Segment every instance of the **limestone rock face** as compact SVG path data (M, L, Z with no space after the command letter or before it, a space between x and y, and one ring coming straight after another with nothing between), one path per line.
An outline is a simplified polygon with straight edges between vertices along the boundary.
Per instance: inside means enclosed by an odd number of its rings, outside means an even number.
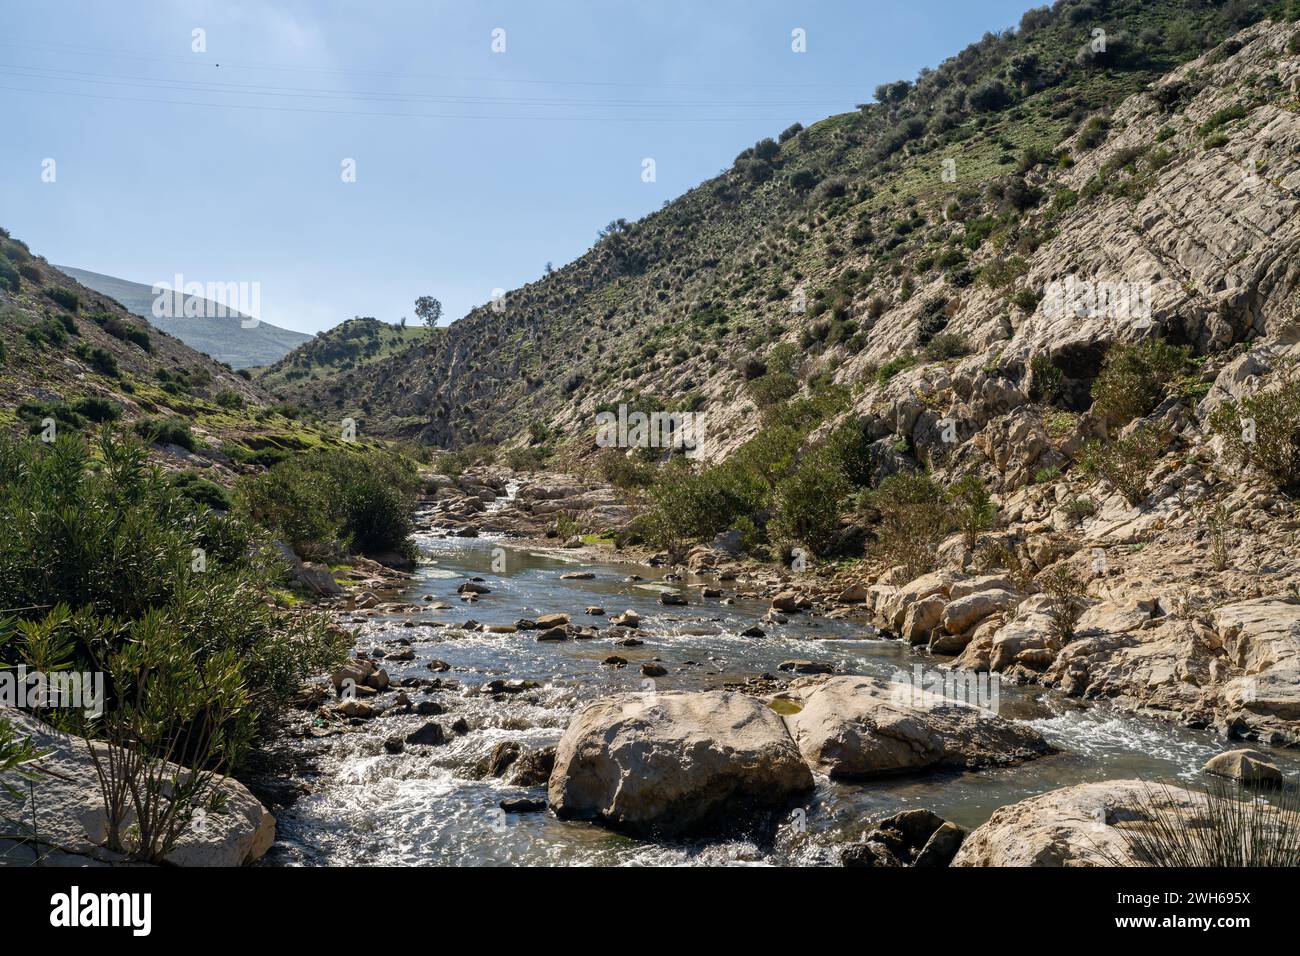
M1123 834L1124 829L1144 826L1144 818L1135 808L1152 804L1157 811L1192 822L1203 809L1205 797L1179 788L1150 787L1136 779L1083 784L1054 790L996 810L989 820L966 837L951 866L1030 866L1034 867L1140 865L1130 852Z
M918 688L868 677L847 676L793 682L787 693L798 696L804 708L786 719L805 759L814 768L836 778L861 779L919 770L940 765L966 769L1009 764L1053 752L1051 747L1032 729L969 706L961 706Z
M792 800L813 789L813 778L778 715L759 700L729 692L651 693L616 696L588 704L574 717L558 745L548 788L548 802L558 817L592 819L625 832L666 836L740 829L788 806Z
M20 735L31 737L40 751L49 753L40 763L52 773L39 775L34 786L40 821L39 832L41 843L80 860L80 865L122 862L122 856L104 848L108 827L98 780L85 738L61 735L26 713L8 707L0 708L0 720L13 724ZM275 841L275 819L240 782L228 777L218 777L213 785L223 799L219 810L196 811L165 861L175 866L237 867L260 859ZM18 799L0 788L0 811L16 819L21 815L6 809L11 801L20 805L28 797L25 785Z

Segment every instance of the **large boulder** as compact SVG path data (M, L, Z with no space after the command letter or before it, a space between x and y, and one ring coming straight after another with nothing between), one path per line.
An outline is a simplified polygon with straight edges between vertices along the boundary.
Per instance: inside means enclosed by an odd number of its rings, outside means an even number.
M106 849L107 823L99 781L88 747L93 745L83 738L58 733L26 713L5 707L0 709L0 721L12 724L20 737L30 737L39 752L47 755L36 765L47 773L39 773L32 786L39 815L39 842L71 857L67 862L74 865L123 862L122 855ZM266 853L275 840L275 819L238 780L217 776L212 785L220 805L213 809L196 809L164 861L175 866L229 867L254 862ZM13 795L0 786L0 815L22 820L28 813L21 808L29 793L25 782ZM0 783L19 784L18 778L0 778ZM105 744L93 742L104 757ZM6 843L0 838L0 854ZM188 772L178 766L179 775Z
M1154 809L1182 825L1195 825L1203 813L1205 799L1202 795L1179 788L1150 786L1139 780L1111 780L1061 788L997 809L987 822L968 835L953 861L952 866L1072 866L1142 865L1131 853L1125 833L1149 824L1144 808Z
M616 696L591 703L576 714L558 745L548 789L548 802L558 817L589 819L629 833L664 836L714 833L763 823L814 787L813 778L778 715L759 700L730 692L653 693Z
M1282 784L1284 778L1280 769L1265 754L1249 749L1238 749L1216 755L1207 762L1203 769L1206 773L1231 779L1250 785L1259 785L1272 786Z
M1010 764L1054 752L1037 731L972 706L964 705L905 683L893 683L870 677L845 676L792 682L787 693L802 702L802 710L786 718L802 754L813 768L836 778L861 779L945 766L967 769Z

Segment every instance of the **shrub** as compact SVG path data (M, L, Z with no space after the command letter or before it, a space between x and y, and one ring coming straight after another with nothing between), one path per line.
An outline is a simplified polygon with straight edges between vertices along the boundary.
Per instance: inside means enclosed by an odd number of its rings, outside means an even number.
M45 290L50 299L69 312L76 313L80 307L80 299L77 293L64 288L55 286Z
M937 335L926 344L922 351L925 358L930 361L943 361L960 358L971 353L971 349L964 337L956 333L943 332Z
M0 258L0 287L14 293L18 292L21 284L20 275L19 270L10 263L8 259Z
M1105 479L1135 507L1145 500L1147 483L1159 453L1159 441L1150 429L1142 429L1130 437L1102 443L1095 440L1086 445L1079 461L1086 473Z
M759 408L765 408L783 401L797 394L799 387L798 380L788 373L780 372L770 372L748 382L746 387L751 397Z
M1211 415L1211 425L1223 439L1229 453L1239 462L1256 470L1278 488L1285 491L1300 490L1300 382L1291 381L1274 390L1257 392L1238 403L1224 403Z
M1111 425L1124 425L1136 418L1150 413L1164 398L1169 388L1187 369L1190 359L1190 349L1172 345L1160 339L1150 339L1136 345L1116 344L1108 351L1101 370L1092 387L1093 411Z
M212 510L231 511L231 502L228 494L224 488L192 471L173 473L171 480L171 485L186 498L198 505Z
M99 346L82 346L77 349L77 355L90 366L92 370L99 374L112 378L119 378L120 372L115 356L111 352Z
M1013 98L1011 94L1003 83L998 80L992 80L972 89L967 100L972 108L981 112L991 112L999 110L1010 104Z
M1083 126L1077 139L1077 146L1083 150L1090 150L1097 147L1105 140L1109 130L1109 121L1101 117L1093 117Z
M823 450L807 456L795 471L777 484L773 496L774 511L773 532L776 538L800 542L805 545L815 554L822 555L829 550L839 526L840 509L852 486L838 461L832 454Z
M899 373L917 364L916 356L909 351L885 363L876 373L876 380L878 384L883 385L887 383Z
M112 422L121 418L123 410L121 405L103 397L92 396L80 399L72 406L75 413L94 423Z
M325 620L308 615L290 620L263 601L275 575L262 536L236 519L204 513L185 498L160 469L148 466L145 449L135 438L116 438L105 428L98 434L94 459L80 437L64 436L54 443L0 440L0 607L44 609L35 616L21 610L17 626L41 638L45 666L104 671L108 676L109 721L125 701L140 760L174 759L230 767L239 762L241 733L201 706L202 693L185 675L214 680L223 701L238 701L242 716L252 720L286 703L305 677L341 658L341 645L325 631ZM0 632L0 665L31 664L32 641L6 642ZM197 743L216 734L220 747L215 755ZM187 739L195 745L176 748L164 741ZM199 552L207 556L201 568L194 563ZM148 712L148 727L134 721Z
M1054 566L1041 574L1039 582L1043 592L1049 596L1052 610L1050 631L1063 647L1074 639L1077 624L1087 606L1085 601L1086 591L1077 574L1068 566L1062 563Z
M933 570L936 560L936 547L953 526L947 496L942 488L927 474L904 473L888 477L874 490L863 495L862 506L875 515L873 553L890 566L902 565L910 577L916 577Z
M215 403L225 409L236 410L244 408L246 403L242 395L231 389L224 389L215 396Z
M1189 825L1183 814L1170 810L1180 802L1180 791L1189 787L1179 780L1176 790L1164 785L1145 788L1142 795L1113 810L1116 818L1129 821L1117 830L1131 859L1148 866L1190 868L1261 867L1294 867L1300 864L1300 800L1293 789L1267 795L1238 781L1216 780L1191 788L1197 805L1195 825ZM1132 865L1130 860L1116 859L1102 854L1105 865Z
M963 535L966 546L973 551L980 535L997 527L997 507L983 480L973 472L965 475L953 485L950 493L955 523Z
M284 539L301 557L326 559L347 551L376 554L390 551L412 558L416 555L412 537L411 507L419 485L418 472L412 464L391 454L367 449L355 451L319 450L290 457L258 476L242 479L236 488L239 511Z
M1064 380L1063 371L1055 365L1050 356L1042 354L1033 357L1030 362L1031 384L1029 393L1032 401L1048 404L1055 402L1061 396Z
M151 418L143 419L135 423L134 432L148 443L162 445L175 445L190 451L196 449L196 441L187 423L182 419L172 417L168 418Z

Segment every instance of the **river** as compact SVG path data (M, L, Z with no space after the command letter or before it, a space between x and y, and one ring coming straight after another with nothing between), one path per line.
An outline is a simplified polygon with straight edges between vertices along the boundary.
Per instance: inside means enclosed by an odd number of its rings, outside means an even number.
M766 638L737 636L766 612L766 602L738 598L729 606L674 581L692 603L685 607L664 606L657 601L664 571L621 563L592 564L512 546L508 541L421 536L418 543L426 556L408 590L391 599L420 605L419 611L373 617L355 625L360 647L408 637L416 654L409 664L384 663L393 679L431 676L425 664L435 657L452 666L439 677L458 679L466 689L496 678L536 680L541 688L500 701L450 690L433 694L449 711L436 719L445 726L464 716L472 730L436 748L387 754L383 738L415 730L429 719L412 715L381 717L357 732L294 744L319 750L312 793L278 814L278 838L266 865L837 864L841 845L858 839L874 820L904 808L925 807L967 828L977 826L999 807L1056 787L1103 779L1197 780L1206 758L1229 747L1214 735L1119 712L1103 702L1084 705L1040 688L1000 687L1000 714L1031 722L1062 753L1009 768L971 773L941 773L852 784L818 778L815 796L767 845L748 842L658 844L615 835L591 824L559 821L547 813L501 814L497 804L506 797L544 796L544 787L526 791L496 779L470 779L465 771L505 739L532 747L556 743L576 707L593 697L641 689L640 663L658 658L669 673L657 679L658 690L716 688L722 681L776 672L779 662L796 657L832 662L840 672L891 677L929 660L900 641L879 638L859 624L795 614L784 626L763 625ZM568 612L575 623L600 626L600 638L539 644L536 631L505 634L405 626L406 620L504 624L550 612ZM629 608L643 616L644 646L614 647L627 632L583 611L589 605L602 605L611 616ZM461 603L455 589L470 577L480 577L491 591L472 603ZM1286 773L1297 769L1300 759L1286 752L1271 752ZM630 662L623 670L601 664L613 653ZM588 581L561 578L575 569L595 573ZM430 610L425 596L453 605L450 610Z

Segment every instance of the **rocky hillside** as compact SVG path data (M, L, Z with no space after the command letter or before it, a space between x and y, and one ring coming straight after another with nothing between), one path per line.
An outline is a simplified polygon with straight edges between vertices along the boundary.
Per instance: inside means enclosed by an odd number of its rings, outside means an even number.
M857 406L864 411L968 354L960 369L990 367L989 389L1026 394L1032 356L1047 353L1066 373L1066 403L1081 404L1109 340L1165 331L1209 350L1258 336L1259 299L1286 298L1275 277L1242 273L1229 284L1213 268L1238 256L1237 234L1218 231L1243 210L1212 209L1214 198L1278 189L1278 169L1247 179L1244 166L1259 127L1290 118L1291 25L1254 29L1225 44L1223 40L1279 7L1272 2L1176 3L1159 0L1070 1L1027 13L1018 30L989 36L912 81L883 85L874 103L803 129L794 127L741 153L731 169L637 223L611 222L588 255L472 314L420 346L300 395L329 413L357 413L378 429L443 445L525 441L529 426L539 421L579 448L590 447L596 410L624 400L648 408L688 408L706 413L705 458L722 458L757 430L761 409L832 379L857 388ZM1165 280L1154 325L1140 329L1048 319L1037 303L1050 279L1108 273L1114 281ZM1231 287L1230 308L1252 314L1218 315ZM1145 222L1148 211L1168 210L1159 222ZM911 374L881 383L907 365Z
M192 310L197 314L160 317L153 313L154 294L151 286L76 268L58 266L59 270L88 288L114 299L154 327L175 337L191 347L237 369L272 364L300 344L310 341L311 336L262 322L246 329L242 324L247 318L238 312L222 317L216 317L215 303L197 296L183 296L179 309Z
M0 427L16 433L37 433L52 419L58 431L89 431L102 422L121 422L152 442L155 456L169 468L200 471L220 484L229 484L236 474L268 465L295 451L338 442L340 423L328 421L306 424L252 381L251 375L219 362L146 323L109 296L82 285L29 250L25 243L0 229Z

